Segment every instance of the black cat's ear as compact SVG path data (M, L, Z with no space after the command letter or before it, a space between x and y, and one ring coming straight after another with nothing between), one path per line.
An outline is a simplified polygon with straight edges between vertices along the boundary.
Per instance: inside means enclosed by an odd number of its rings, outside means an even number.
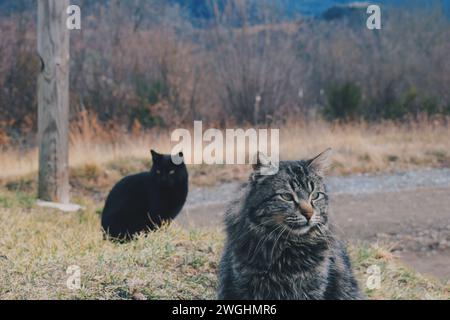
M327 171L329 168L331 164L330 157L332 153L332 149L328 147L328 149L321 153L315 157L307 161L307 166L320 175L324 175Z
M156 152L155 150L151 150L151 153L153 161L154 162L158 161L161 157L162 155Z

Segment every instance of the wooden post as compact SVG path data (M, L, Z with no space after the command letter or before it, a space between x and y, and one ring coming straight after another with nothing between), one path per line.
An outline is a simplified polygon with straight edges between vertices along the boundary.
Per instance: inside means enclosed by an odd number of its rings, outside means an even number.
M38 0L38 46L38 52L42 64L38 79L38 130L39 152L39 176L38 197L42 200L63 203L69 203L68 133L69 115L69 31L66 25L67 15L66 11L70 0Z

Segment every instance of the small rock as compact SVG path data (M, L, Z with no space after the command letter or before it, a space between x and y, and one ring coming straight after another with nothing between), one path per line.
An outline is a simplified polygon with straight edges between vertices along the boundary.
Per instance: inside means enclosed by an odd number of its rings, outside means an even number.
M144 301L142 300L147 300L147 299L144 294L143 294L139 292L135 292L134 294L133 292L132 299L133 300L139 300Z

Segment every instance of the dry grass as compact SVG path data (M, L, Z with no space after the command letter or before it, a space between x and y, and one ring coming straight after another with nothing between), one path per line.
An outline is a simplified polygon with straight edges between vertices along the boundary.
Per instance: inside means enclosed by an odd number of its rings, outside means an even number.
M376 244L369 245L354 245L350 246L350 251L356 276L360 281L361 287L366 288L365 293L368 299L383 300L450 300L450 286L448 282L445 286L441 281L424 276L401 264L395 256L387 249ZM370 290L364 286L368 278L367 270L371 266L377 266L381 271L381 288Z
M88 204L88 209L81 213L64 215L32 206L20 209L16 205L24 206L23 199L4 200L8 198L1 194L0 215L1 230L0 247L0 300L7 299L143 299L213 299L217 280L215 274L221 243L220 233L214 232L180 230L173 228L160 231L147 238L142 237L138 240L129 244L121 245L103 241L99 226L99 217L94 208ZM82 288L78 291L69 290L66 285L67 278L66 269L75 264L81 268Z
M102 127L86 124L92 131L71 131L71 178L74 200L85 207L84 211L74 214L63 214L35 206L36 174L37 162L35 149L24 154L11 150L0 155L2 167L0 190L0 299L211 299L215 297L218 263L223 243L223 233L219 230L188 230L170 227L128 244L120 245L103 241L100 230L99 217L104 194L121 176L148 168L150 164L148 151L150 147L166 152L170 150L169 133L152 131L145 134L108 134ZM339 174L416 168L422 166L445 166L449 164L450 134L448 127L427 122L414 125L396 126L392 124L372 125L363 124L333 125L321 122L306 124L291 124L281 131L281 152L284 159L297 159L312 155L331 145L335 150L334 173ZM363 288L367 278L366 267L376 264L382 269L382 286L380 290L366 291L367 296L374 299L450 299L450 288L435 280L426 278L402 266L389 252L376 246L354 245L351 250L356 272ZM191 166L191 180L194 184L203 185L246 177L248 168L244 166ZM66 269L72 265L80 265L82 273L82 288L78 291L71 291L66 286Z
M75 214L61 214L52 210L35 207L36 176L31 169L27 175L9 179L0 186L0 299L214 299L217 283L217 269L224 237L220 230L188 230L171 227L160 231L129 244L119 245L103 241L99 222L102 202L107 191L121 176L147 168L151 165L146 152L153 139L141 137L130 138L131 143L127 145L119 141L102 145L92 136L92 146L86 137L78 141L72 140L74 150L79 150L77 165L71 169L71 181L74 201L84 206L86 210ZM352 172L359 165L360 170L391 170L384 161L362 160L357 155L367 152L389 155L396 147L402 146L403 153L396 153L398 165L391 168L405 168L423 165L440 165L435 158L422 158L423 162L408 162L408 153L416 153L415 157L425 157L426 153L416 148L425 147L429 150L446 150L445 127L425 127L420 135L418 131L385 126L383 131L374 127L364 129L365 124L332 127L322 122L303 127L290 126L292 134L303 136L298 142L289 136L291 144L300 148L287 148L282 151L287 158L298 158L315 153L329 145L336 147L335 163L345 156L350 166L335 166L336 173ZM351 250L356 272L363 288L367 277L366 268L375 264L382 269L382 286L380 290L365 290L368 297L374 299L450 299L450 288L435 280L426 278L402 266L389 252L376 246L354 245ZM247 168L243 166L191 166L191 180L196 184L205 185L229 179L240 179L247 175ZM78 291L70 291L65 284L67 278L66 269L72 265L80 265L82 273L82 288ZM313 145L314 134L309 129L323 134L315 139L317 145ZM393 137L391 142L381 146L381 142L389 136ZM12 155L8 153L2 155L3 160ZM18 175L27 172L18 170Z
M34 198L25 193L12 193L0 188L0 299L190 299L214 299L216 295L218 265L223 245L224 236L220 230L190 230L168 227L131 243L121 245L104 241L100 232L99 211L92 199L83 198L84 211L72 214L62 214L53 210L35 207ZM370 299L450 299L450 288L435 280L424 277L400 265L388 251L379 247L353 245L351 249L352 259L361 287L365 288L367 268L372 265L378 265L382 272L381 289L364 291ZM67 268L75 264L81 268L81 289L74 291L67 289Z
M372 124L363 123L343 124L331 124L319 120L314 122L290 122L280 130L280 151L282 159L300 159L314 155L330 147L334 148L332 174L344 174L416 169L422 167L441 167L450 166L450 126L443 122L422 121L400 125L394 123ZM169 153L173 145L170 140L171 130L154 130L143 132L137 128L131 133L125 133L119 128L112 127L106 128L99 125L95 119L85 115L81 120L72 126L71 135L70 164L72 168L94 167L98 168L112 166L117 163L122 166L121 173L128 173L134 170L144 170L148 168L150 156L149 149L152 148ZM7 148L0 155L1 170L0 179L8 179L35 173L38 165L37 150L20 151L14 148ZM245 179L248 174L248 167L234 165L212 166L190 166L192 181L198 185L207 185L235 179ZM132 165L126 170L127 162L141 165Z

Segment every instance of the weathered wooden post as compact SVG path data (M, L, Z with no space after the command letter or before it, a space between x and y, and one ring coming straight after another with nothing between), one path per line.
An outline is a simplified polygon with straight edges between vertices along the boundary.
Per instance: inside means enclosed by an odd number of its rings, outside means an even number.
M66 12L70 0L38 0L38 22L37 27L38 51L41 61L41 70L38 77L38 130L39 152L39 175L38 196L40 200L56 202L63 204L69 204L69 169L68 165L69 115L69 31L66 25L67 16Z

